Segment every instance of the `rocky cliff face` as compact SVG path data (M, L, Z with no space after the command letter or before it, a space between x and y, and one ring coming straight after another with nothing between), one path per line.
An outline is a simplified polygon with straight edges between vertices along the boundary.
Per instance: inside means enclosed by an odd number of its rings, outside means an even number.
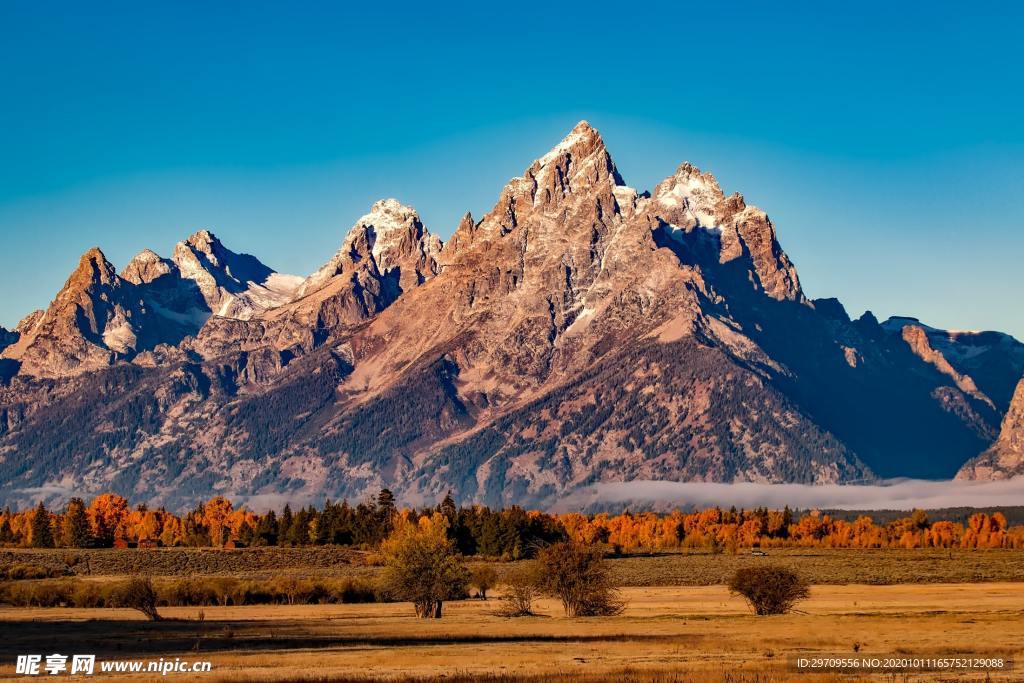
M675 173L657 186L652 193L652 208L671 233L691 234L696 231L706 231L717 243L717 260L722 264L740 260L746 262L751 280L760 291L777 300L801 301L803 296L795 267L778 243L774 226L762 210L746 205L742 195L736 193L728 197L724 195L713 175L703 172L684 162Z
M1018 384L1002 423L998 438L991 448L966 463L957 475L958 479L970 480L983 479L1005 479L1024 474L1024 378Z
M23 373L41 376L58 376L78 373L106 366L136 345L143 315L130 291L98 248L93 248L82 256L78 266L44 314L18 325L25 328L17 342L4 351L4 357L17 360Z
M442 247L440 239L430 234L423 225L417 212L392 198L374 203L369 213L360 218L347 234L339 251L316 272L305 279L297 289L294 302L270 316L275 318L292 317L301 320L303 324L330 328L360 323L374 316L396 301L400 296L432 279L439 270L437 259Z
M446 245L428 232L416 211L393 200L378 201L347 233L337 254L304 281L277 275L254 259L230 252L205 230L178 245L171 260L143 251L118 276L99 254L86 259L47 312L27 318L5 356L21 368L0 373L0 469L9 499L19 490L73 480L89 490L115 489L138 498L177 506L207 494L357 497L386 484L409 502L431 501L451 488L461 500L542 505L574 488L600 481L650 479L824 483L861 481L880 476L951 477L966 459L990 446L1010 399L1003 378L1024 373L1024 356L1013 338L943 332L909 321L879 323L870 313L852 321L838 300L809 300L767 214L722 191L714 177L685 163L647 194L626 185L596 129L583 122L503 188L493 208L479 222L467 213Z
M915 318L903 317L893 317L881 324L887 332L903 335L904 328L910 326L918 328L924 333L915 333L919 340L927 344L953 372L968 378L982 394L990 398L1000 413L1006 412L1016 387L1018 377L1024 373L1024 345L1009 335L990 331L953 331L938 329L925 324ZM948 371L943 371L953 377Z
M19 334L16 332L8 330L0 325L0 351L14 343L18 340Z
M172 260L181 279L193 282L208 311L213 315L230 319L246 320L291 300L302 281L299 277L277 274L254 257L229 251L210 231L202 230L175 246Z

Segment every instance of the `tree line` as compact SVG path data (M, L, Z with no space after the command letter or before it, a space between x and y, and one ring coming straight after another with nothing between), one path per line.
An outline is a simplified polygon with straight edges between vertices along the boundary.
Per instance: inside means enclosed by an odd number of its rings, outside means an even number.
M445 519L446 534L458 554L513 560L535 556L539 549L563 540L610 546L614 551L693 549L732 551L742 548L809 547L838 548L1024 548L1024 525L1010 526L1002 512L972 514L965 523L944 520L931 521L922 510L881 524L865 514L851 521L812 511L797 516L790 510L708 508L697 512L594 514L554 514L515 507L493 510L485 506L457 506L449 494L436 506L419 509L397 508L393 494L384 488L375 499L352 505L346 501L257 513L218 495L182 515L143 505L132 507L124 497L106 492L87 502L73 497L58 511L49 510L42 502L28 510L0 512L0 546L45 548L134 547L237 547L335 545L377 549L400 524L439 515Z

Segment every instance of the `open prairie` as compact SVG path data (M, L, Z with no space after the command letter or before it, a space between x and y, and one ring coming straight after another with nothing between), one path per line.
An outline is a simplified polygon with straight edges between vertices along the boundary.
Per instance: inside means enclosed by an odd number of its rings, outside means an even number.
M537 611L544 616L510 619L494 616L497 599L446 602L443 620L416 620L408 603L385 604L164 608L165 622L145 622L137 612L114 609L0 609L0 655L4 661L3 680L14 680L13 656L28 652L96 653L102 659L180 658L212 661L213 671L195 679L216 681L367 680L376 679L578 681L590 680L775 681L889 680L894 681L982 680L1020 680L1020 672L852 676L795 673L790 667L794 656L811 654L932 656L965 655L1019 657L1024 653L1024 583L977 583L973 584L853 585L816 585L798 613L776 617L756 617L722 586L632 587L622 591L629 607L618 617L567 619L555 601L541 600ZM119 680L147 680L145 675L117 674Z

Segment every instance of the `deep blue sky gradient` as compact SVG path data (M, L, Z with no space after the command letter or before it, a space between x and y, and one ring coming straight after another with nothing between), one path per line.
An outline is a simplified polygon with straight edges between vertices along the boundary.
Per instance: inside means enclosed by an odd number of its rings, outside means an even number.
M491 207L504 183L551 147L582 117L600 129L628 184L648 190L685 159L715 173L726 192L738 191L769 212L810 296L838 296L852 313L907 314L943 327L1001 329L1024 339L1024 267L1024 75L1020 33L1024 11L1016 3L502 3L498 5L378 2L351 9L339 3L66 3L15 0L0 4L0 322L10 328L30 310L47 305L86 248L98 244L119 268L144 246L168 256L174 243L200 227L210 227L230 248L255 254L276 269L301 275L313 271L336 250L349 226L379 197L393 196L418 208L428 228L447 238L466 209L479 217Z

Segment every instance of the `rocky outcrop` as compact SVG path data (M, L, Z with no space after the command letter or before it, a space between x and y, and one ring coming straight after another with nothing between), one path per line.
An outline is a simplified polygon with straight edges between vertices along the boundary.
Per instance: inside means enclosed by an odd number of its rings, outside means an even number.
M415 210L391 198L376 202L351 228L337 253L325 264L301 283L292 302L270 313L266 318L276 324L287 320L289 324L322 330L343 329L370 319L396 301L402 294L420 286L435 276L439 270L438 257L442 247L441 240L427 231Z
M880 325L887 333L903 337L908 333L912 338L907 345L917 349L915 353L932 364L944 374L955 380L959 376L966 387L965 393L970 394L970 385L974 386L1000 414L1005 414L1015 390L1018 378L1024 373L1024 345L1008 334L991 331L966 331L938 329L911 317L897 316L888 319ZM910 333L903 332L908 327L915 328Z
M1010 405L1003 419L998 439L988 450L966 463L957 475L958 479L977 480L1007 479L1024 474L1024 378L1018 384Z
M384 199L375 203L368 214L361 217L350 230L338 252L321 268L302 282L296 293L296 299L308 296L323 289L339 278L351 283L358 282L361 290L375 290L369 293L363 308L369 313L382 309L404 291L420 285L438 272L437 257L442 247L440 239L427 231L415 209L401 204L396 199Z
M945 357L931 346L928 336L924 328L919 325L905 325L901 331L901 336L913 352L920 358L934 367L941 373L949 377L962 392L977 399L994 408L993 402L978 389L972 378L955 370Z
M8 330L0 325L0 352L17 341L19 334L16 332Z
M148 285L162 278L170 276L176 272L176 265L172 262L162 258L150 249L145 249L135 256L121 272L121 277L134 285Z

